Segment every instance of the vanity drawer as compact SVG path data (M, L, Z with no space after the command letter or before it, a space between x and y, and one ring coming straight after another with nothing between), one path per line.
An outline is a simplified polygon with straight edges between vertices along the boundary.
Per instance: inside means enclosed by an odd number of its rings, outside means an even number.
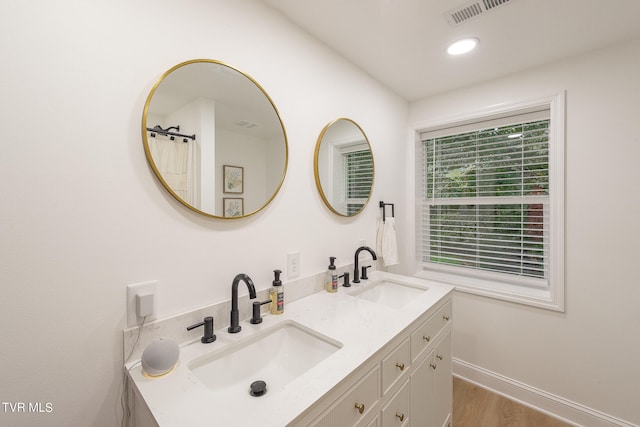
M367 426L368 427L380 427L380 419L381 418L377 417L371 421Z
M382 391L385 395L391 387L409 370L411 361L410 350L410 342L408 338L400 344L387 356L382 361Z
M414 331L411 335L411 351L412 361L415 362L420 355L432 344L439 333L452 319L452 309L451 302L448 302Z
M382 425L385 427L395 427L408 426L410 423L409 419L410 409L410 392L409 381L407 380L402 387L391 400L382 410Z
M330 407L326 413L322 415L310 425L321 427L349 427L357 425L367 418L371 411L377 404L379 393L379 369L377 365L350 389L342 395L334 405Z

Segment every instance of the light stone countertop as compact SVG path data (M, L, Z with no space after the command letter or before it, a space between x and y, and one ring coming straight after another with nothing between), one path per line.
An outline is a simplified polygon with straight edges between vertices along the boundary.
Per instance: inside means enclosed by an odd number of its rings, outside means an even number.
M281 315L263 315L263 323L254 326L246 320L241 322L242 332L230 335L225 329L216 329L217 340L211 344L203 344L198 341L187 343L180 348L180 359L176 368L168 375L152 379L143 375L139 363L130 363L130 378L158 423L162 427L257 425L264 427L274 426L281 427L290 423L408 327L432 307L441 305L441 300L452 292L453 287L427 280L377 271L370 273L370 279L348 289L341 287L337 293L318 292L285 305L285 313ZM213 398L211 391L189 370L189 364L207 354L246 339L252 335L286 321L293 321L341 343L340 349L289 383L283 390L257 398L248 393L222 400ZM353 291L387 279L429 289L399 310L349 295ZM261 363L259 354L254 363Z

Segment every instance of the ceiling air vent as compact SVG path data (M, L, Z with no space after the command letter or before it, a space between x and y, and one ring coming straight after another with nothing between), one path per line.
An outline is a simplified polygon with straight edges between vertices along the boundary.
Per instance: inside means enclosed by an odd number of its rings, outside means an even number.
M455 26L474 18L491 11L500 6L507 4L513 0L483 0L481 1L473 1L460 5L460 6L445 13L445 16L450 25Z
M484 8L488 11L496 7L500 6L509 2L511 0L483 0Z

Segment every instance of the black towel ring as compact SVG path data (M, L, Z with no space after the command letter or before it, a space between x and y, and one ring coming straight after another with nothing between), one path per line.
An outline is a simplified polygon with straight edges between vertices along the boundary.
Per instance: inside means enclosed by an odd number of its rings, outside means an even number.
M386 206L391 206L392 211L391 216L391 217L395 217L395 208L393 203L386 203L380 200L379 205L382 210L382 216L383 222L386 222Z

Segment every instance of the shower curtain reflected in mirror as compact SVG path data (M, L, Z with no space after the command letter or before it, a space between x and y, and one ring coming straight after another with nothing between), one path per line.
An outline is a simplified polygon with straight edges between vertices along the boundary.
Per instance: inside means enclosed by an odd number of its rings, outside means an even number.
M148 134L149 148L156 166L165 181L176 195L188 203L194 205L194 157L195 153L193 147L194 141L184 142L182 138L177 138L173 140L166 136Z

